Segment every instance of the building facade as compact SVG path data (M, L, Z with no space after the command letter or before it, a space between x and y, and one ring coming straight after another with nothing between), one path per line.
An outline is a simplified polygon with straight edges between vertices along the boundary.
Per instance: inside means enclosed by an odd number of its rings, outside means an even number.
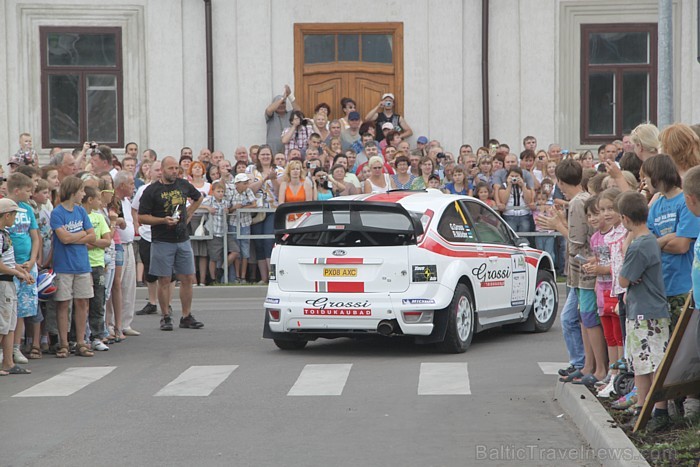
M53 146L71 148L88 139L115 145L117 154L127 142L136 141L142 150L150 146L161 154L177 154L183 145L197 150L208 145L207 109L212 106L214 146L232 158L236 146L265 142L264 108L288 83L307 116L317 102L328 101L335 117L341 116L339 100L346 95L357 100L360 113L365 115L385 91L395 93L397 108L414 130L413 140L421 134L442 141L447 150L456 151L463 142L478 146L484 144L484 91L488 96L488 135L519 149L524 135L536 135L540 146L557 141L565 148L596 147L603 141L615 139L644 120L656 121L658 0L392 0L318 1L302 0L211 0L212 102L207 97L206 2L199 0L42 0L3 0L0 12L4 39L0 43L0 142L4 160L17 150L19 133L31 132L35 146L44 158ZM700 123L700 69L697 46L697 1L673 1L673 77L675 121ZM483 35L483 5L488 5L487 35ZM487 63L488 81L483 80L483 63Z

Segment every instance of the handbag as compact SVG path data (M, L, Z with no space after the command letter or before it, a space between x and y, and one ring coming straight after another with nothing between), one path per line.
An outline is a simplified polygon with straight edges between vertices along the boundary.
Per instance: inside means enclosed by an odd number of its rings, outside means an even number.
M205 228L205 224L206 218L209 216L202 216L199 225L196 229L194 233L195 238L196 237L203 237L207 235L207 233Z

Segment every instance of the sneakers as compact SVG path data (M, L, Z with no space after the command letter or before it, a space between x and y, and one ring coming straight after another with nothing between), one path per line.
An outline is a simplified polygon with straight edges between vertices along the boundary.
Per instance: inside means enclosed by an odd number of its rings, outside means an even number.
M662 430L670 425L671 421L668 415L653 415L646 425L645 430L648 433L654 433Z
M565 377L574 372L578 369L572 365L570 365L570 366L564 369L559 369L558 372L559 376Z
M171 331L173 330L173 326L172 319L170 315L166 315L161 318L160 323L160 330L163 331Z
M13 348L13 359L16 364L26 364L28 363L28 359L23 355L19 348Z
M91 347L93 351L108 351L109 347L100 340L98 339L92 341Z
M607 385L606 385L599 390L597 394L598 399L599 398L607 398L611 396L611 395L614 391L614 384L612 380L610 380Z
M149 301L144 308L135 312L135 315L146 315L153 314L157 313L158 310L157 305L153 304L152 305Z
M196 320L192 314L189 315L180 319L179 327L181 328L198 329L203 328L204 324Z

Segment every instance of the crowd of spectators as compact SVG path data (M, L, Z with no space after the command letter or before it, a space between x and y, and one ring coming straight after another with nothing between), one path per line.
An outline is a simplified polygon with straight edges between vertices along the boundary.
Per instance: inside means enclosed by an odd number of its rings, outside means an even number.
M594 385L605 395L610 393L610 379L621 368L642 360L637 407L643 402L647 380L642 377L653 372L691 285L691 275L698 222L682 195L700 197L700 188L681 181L700 161L699 129L676 123L660 132L652 124L642 124L624 138L601 145L597 151L568 151L555 142L539 148L537 138L527 135L519 148L493 138L483 146L464 144L453 152L434 139L419 135L411 145L413 131L404 117L395 113L395 96L388 93L362 118L352 97L340 100L343 118L333 119L330 104L320 103L311 118L305 118L287 87L265 110L267 134L265 144L236 148L232 158L204 147L197 153L185 146L176 158L159 159L156 150L127 143L123 157L117 157L109 146L89 142L74 150L52 149L48 164L41 166L29 134L20 135L20 149L8 162L8 174L0 187L5 204L0 203L1 246L0 285L15 282L16 320L3 309L0 331L3 341L2 374L20 374L30 371L20 365L49 353L63 358L71 351L87 357L140 333L131 327L134 314L156 314L171 314L168 298L175 279L154 275L151 263L152 234L151 201L142 199L148 186L165 180L164 165L181 182L180 192L199 209L167 214L174 227L184 215L191 240L191 256L197 272L192 282L201 286L224 282L266 284L273 245L273 210L281 203L330 199L338 196L394 190L428 190L474 196L495 209L516 232L532 236L533 245L552 254L559 274L566 276L570 289L561 319L572 366L562 371L563 380ZM663 299L655 313L625 312L623 294L630 293L648 268L627 266L630 251L640 250L634 239L647 240L652 233L658 247L663 280L652 292ZM624 340L626 328L634 338L649 324L659 328L660 345L651 356ZM625 192L637 193L650 206L647 223L651 234L642 233L635 200L621 201ZM148 286L148 303L135 312L135 287ZM187 327L202 327L200 322L182 315ZM87 250L80 261L74 260L76 248ZM75 273L75 278L66 283L65 273ZM694 410L693 399L689 397L688 414ZM60 275L52 283L51 267Z

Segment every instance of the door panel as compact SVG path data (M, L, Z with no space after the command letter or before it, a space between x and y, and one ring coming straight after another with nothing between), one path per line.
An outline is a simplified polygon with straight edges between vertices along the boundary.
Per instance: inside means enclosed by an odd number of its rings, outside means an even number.
M344 97L343 92L345 87L344 82L347 78L342 74L325 74L312 75L307 76L304 82L304 89L302 110L307 117L313 118L313 110L318 103L325 102L333 108L338 106L341 98Z
M361 73L356 73L350 83L350 92L355 95L362 119L380 100L382 95L395 89L394 82L395 80L393 75ZM395 111L400 114L399 106L401 102L397 102L397 107Z

